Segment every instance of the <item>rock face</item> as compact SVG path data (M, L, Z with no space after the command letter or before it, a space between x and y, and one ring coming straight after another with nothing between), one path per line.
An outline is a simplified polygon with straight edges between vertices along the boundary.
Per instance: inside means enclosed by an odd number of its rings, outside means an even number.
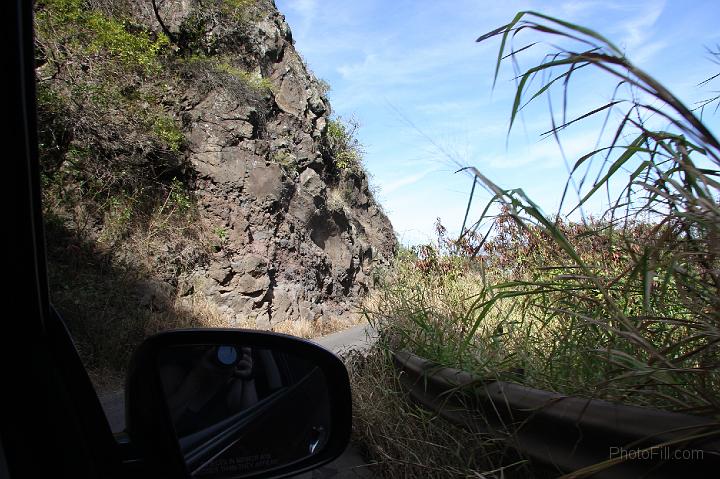
M196 173L196 194L203 218L217 235L216 251L208 268L194 273L187 291L202 292L239 322L249 317L260 327L268 328L281 321L299 319L314 320L344 315L371 285L372 269L394 255L396 241L390 222L374 200L363 169L345 169L338 167L325 139L331 109L320 84L308 70L294 47L289 26L271 0L257 0L255 17L244 30L238 46L226 54L237 55L247 70L273 86L258 99L250 102L227 85L218 84L188 92L182 117L188 140L189 160ZM177 28L193 8L191 0L166 4L169 29Z

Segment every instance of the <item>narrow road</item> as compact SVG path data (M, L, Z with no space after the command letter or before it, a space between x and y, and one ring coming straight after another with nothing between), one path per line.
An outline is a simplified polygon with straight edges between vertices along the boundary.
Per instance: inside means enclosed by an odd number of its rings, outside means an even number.
M299 479L352 478L367 478L374 477L363 467L364 463L362 456L351 444L342 456L334 461L314 471L296 476ZM348 329L310 340L337 354L351 349L366 350L375 342L376 337L373 330L365 324L361 324ZM100 401L113 433L122 432L125 428L124 390L106 394L100 397Z
M366 350L375 342L376 338L375 331L365 324L361 324L351 328L318 338L310 340L336 353L339 353L351 348L362 350Z

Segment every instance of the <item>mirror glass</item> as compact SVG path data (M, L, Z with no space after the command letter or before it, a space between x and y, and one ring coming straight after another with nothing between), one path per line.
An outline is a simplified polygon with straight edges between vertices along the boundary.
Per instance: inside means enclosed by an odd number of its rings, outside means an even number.
M261 349L241 344L173 346L159 352L157 365L170 415L189 470L196 477L221 476L241 476L286 466L318 453L324 448L332 428L327 382L321 369L306 359L278 350Z

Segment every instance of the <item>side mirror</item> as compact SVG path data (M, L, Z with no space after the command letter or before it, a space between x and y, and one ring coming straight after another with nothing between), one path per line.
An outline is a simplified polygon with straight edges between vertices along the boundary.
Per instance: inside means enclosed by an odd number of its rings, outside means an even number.
M308 341L280 334L236 329L171 331L148 338L136 351L131 361L126 390L127 429L130 439L142 457L142 469L157 477L282 477L313 469L339 456L347 446L351 429L351 399L348 375L344 365L333 353Z

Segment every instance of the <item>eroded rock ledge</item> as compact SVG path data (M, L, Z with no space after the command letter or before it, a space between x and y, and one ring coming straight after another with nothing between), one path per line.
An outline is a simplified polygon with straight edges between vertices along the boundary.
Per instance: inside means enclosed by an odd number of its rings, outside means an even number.
M248 71L272 85L271 89L252 102L238 95L227 84L186 92L182 118L189 144L189 160L196 173L196 192L203 219L218 236L216 251L208 268L196 271L181 282L181 294L200 293L206 295L238 323L254 319L258 327L269 328L280 321L300 319L318 320L346 314L371 285L373 268L389 259L394 253L396 242L391 224L372 196L365 173L360 169L339 168L326 142L326 128L331 109L320 84L308 70L293 46L290 28L271 0L260 0L255 4L254 18L235 44L225 55L237 55ZM192 13L193 2L186 1L164 4L171 28L182 23L183 16Z

